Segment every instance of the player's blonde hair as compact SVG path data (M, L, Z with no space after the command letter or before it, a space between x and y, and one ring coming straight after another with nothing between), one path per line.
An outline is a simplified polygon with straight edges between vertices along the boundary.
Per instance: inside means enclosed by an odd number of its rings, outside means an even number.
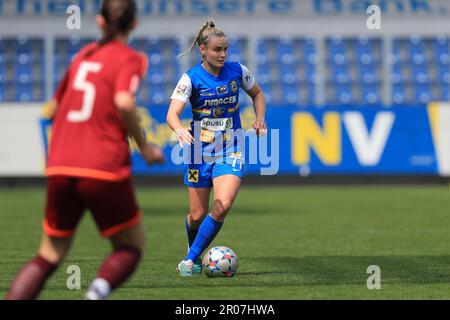
M177 56L181 57L187 54L192 51L195 46L206 45L209 40L213 37L215 36L220 37L226 37L225 33L221 30L217 28L215 23L213 19L208 19L204 25L202 26L192 44L190 48Z

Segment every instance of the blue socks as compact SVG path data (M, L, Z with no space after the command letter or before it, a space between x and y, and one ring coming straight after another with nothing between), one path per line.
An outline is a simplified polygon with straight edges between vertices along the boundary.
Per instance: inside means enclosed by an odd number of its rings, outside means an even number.
M185 220L186 226L186 228L188 240L188 251L192 246L194 241L198 233L199 228L194 228L196 229L191 228L191 227L188 222L188 217L186 217L186 222Z
M222 226L224 222L219 222L214 220L209 213L204 220L198 230L198 234L193 243L190 247L188 254L184 260L189 260L195 261L203 252L210 244L217 234Z

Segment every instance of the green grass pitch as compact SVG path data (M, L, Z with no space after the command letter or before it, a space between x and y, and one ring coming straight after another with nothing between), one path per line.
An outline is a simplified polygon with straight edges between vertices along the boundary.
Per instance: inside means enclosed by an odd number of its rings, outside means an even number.
M188 209L187 192L184 188L137 188L138 201L143 211L147 242L146 252L138 270L128 282L111 296L112 299L360 299L450 299L450 189L438 186L335 186L265 187L243 186L233 208L213 244L230 246L240 258L239 272L235 278L208 278L204 275L191 278L180 278L174 269L187 250L184 219ZM0 189L0 295L4 297L11 280L23 263L34 256L40 239L45 190L29 188ZM79 227L71 253L47 284L39 299L81 299L94 276L101 260L110 250L109 244L99 236L90 216L86 214ZM381 289L368 290L367 285L367 267L375 264L381 268ZM70 265L78 265L81 271L81 290L69 290L66 283L69 276L66 271Z

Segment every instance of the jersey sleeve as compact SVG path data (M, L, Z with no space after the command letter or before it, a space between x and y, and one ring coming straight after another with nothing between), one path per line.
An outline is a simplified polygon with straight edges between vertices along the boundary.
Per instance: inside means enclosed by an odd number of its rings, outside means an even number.
M190 77L185 73L184 73L180 79L176 87L173 92L171 99L179 100L184 102L185 103L188 101L191 96L192 92L192 85Z
M256 80L247 67L241 64L242 72L242 86L244 90L248 91L252 89L256 82Z
M135 55L128 60L120 67L115 79L114 90L115 93L122 92L127 92L133 94L135 94L139 86L141 80L147 69L147 64L145 56L141 55Z

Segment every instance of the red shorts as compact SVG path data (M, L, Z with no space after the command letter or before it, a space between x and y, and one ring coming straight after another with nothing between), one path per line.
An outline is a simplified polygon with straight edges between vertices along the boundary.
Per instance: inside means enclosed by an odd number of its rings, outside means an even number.
M118 182L105 181L86 178L78 178L62 176L53 176L48 178L47 189L46 216L43 223L44 231L47 235L54 237L69 237L73 236L77 225L86 209L90 210L97 225L103 237L109 237L139 224L141 217L136 201L132 184L130 179L124 181Z

